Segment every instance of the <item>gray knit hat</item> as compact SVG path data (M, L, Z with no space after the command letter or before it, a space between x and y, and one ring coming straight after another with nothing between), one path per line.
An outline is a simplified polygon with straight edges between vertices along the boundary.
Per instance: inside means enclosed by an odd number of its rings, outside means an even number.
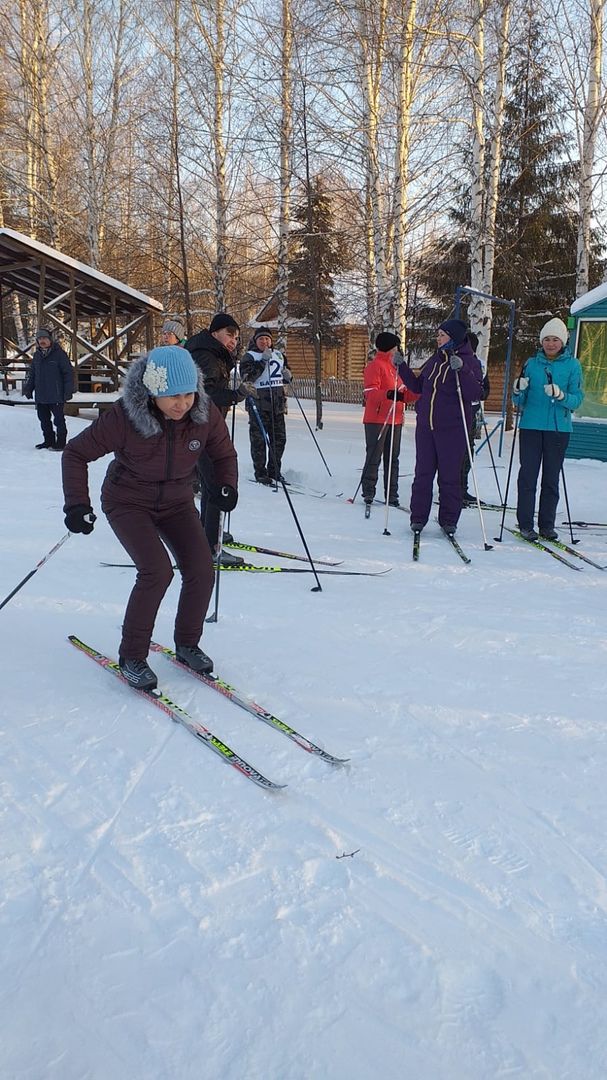
M184 324L176 317L171 317L164 320L162 327L162 333L173 333L180 342L186 337L186 332Z

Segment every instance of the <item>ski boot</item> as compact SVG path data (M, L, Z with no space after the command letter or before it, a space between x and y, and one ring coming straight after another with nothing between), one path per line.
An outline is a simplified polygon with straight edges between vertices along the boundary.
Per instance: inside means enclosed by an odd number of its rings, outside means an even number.
M211 673L213 669L213 662L198 646L178 645L176 643L175 650L177 658L184 664L195 672L206 675Z
M127 659L121 656L119 658L119 668L121 673L131 686L139 690L149 692L157 687L157 677L148 664L146 660L132 659Z

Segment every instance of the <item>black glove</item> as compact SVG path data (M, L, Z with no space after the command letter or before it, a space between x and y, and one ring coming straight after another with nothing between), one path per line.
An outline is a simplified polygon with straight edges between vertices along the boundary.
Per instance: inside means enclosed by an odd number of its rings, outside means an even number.
M244 400L248 397L258 398L258 391L254 384L247 381L242 381L237 389L238 400L240 401Z
M96 517L90 505L81 504L66 509L64 521L68 530L73 533L77 533L90 534L93 530L94 524Z
M390 400L404 401L404 394L402 390L397 390L391 389L386 392L386 397Z
M225 485L221 487L216 486L209 489L208 496L209 502L223 511L229 513L236 507L238 500L238 493L236 489L230 485Z

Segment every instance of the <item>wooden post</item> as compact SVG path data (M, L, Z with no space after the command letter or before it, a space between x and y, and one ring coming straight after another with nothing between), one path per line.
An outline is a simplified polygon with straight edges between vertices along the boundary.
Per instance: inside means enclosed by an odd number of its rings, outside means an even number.
M109 349L110 357L113 368L112 376L113 380L113 389L117 391L119 382L118 375L118 352L116 335L117 331L116 296L112 289L110 296L110 329L111 339Z
M4 298L2 294L2 284L0 281L0 362L2 363L4 390L7 395L9 390L8 373L8 368L4 366L7 362L5 345L4 322Z
M75 276L73 271L70 271L69 279L70 287L70 305L71 353L71 360L74 367L74 385L76 392L79 388L78 369L77 332L77 316L75 286Z
M43 323L44 315L45 280L46 274L46 263L41 259L40 271L39 289L37 307L37 329L40 329Z

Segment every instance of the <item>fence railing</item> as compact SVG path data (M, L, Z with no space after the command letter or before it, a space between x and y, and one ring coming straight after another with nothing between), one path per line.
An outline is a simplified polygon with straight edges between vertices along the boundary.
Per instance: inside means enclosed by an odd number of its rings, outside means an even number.
M323 401L341 403L358 404L363 405L363 383L359 380L350 380L331 378L321 381L321 396ZM316 386L314 378L294 378L292 384L295 392L299 398L314 400L316 395Z

